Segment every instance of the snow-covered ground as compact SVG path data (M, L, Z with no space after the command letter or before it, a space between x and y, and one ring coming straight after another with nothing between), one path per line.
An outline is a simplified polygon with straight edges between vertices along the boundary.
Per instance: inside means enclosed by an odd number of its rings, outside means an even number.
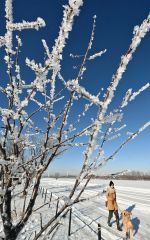
M117 200L119 207L119 214L122 210L126 209L132 213L132 221L134 225L134 239L139 240L150 240L150 225L149 221L150 217L150 181L130 181L114 180L115 185L117 192ZM98 239L97 234L97 223L100 223L102 227L102 237L106 240L118 240L123 238L124 234L123 232L119 233L116 229L115 217L112 220L113 224L112 228L107 227L107 219L108 211L105 206L105 193L97 197L92 198L87 201L76 204L73 210L73 216L72 214L73 221L70 239L84 239L85 235L87 240ZM48 189L48 191L60 197L60 198L67 194L73 185L75 179L56 179L48 178L46 179L42 179L42 186ZM89 197L98 193L102 193L107 186L109 182L108 180L100 180L96 179L91 181L82 197ZM60 234L57 233L54 239L59 239ZM121 218L120 221L121 224Z
M96 179L91 181L82 196L83 198L87 198L89 200L78 203L72 207L72 211L71 234L68 238L69 212L67 215L61 222L56 231L54 231L49 237L45 231L42 236L38 239L42 240L46 240L50 239L57 240L97 240L98 238L97 231L98 233L98 223L101 223L102 240L119 240L123 239L125 235L124 232L117 231L116 227L115 218L112 219L113 227L107 227L107 221L108 211L105 206L105 195L104 191L109 183L109 181ZM134 225L134 240L150 240L150 225L149 221L150 211L150 181L129 181L113 180L117 191L117 200L119 207L119 213L120 215L122 210L126 209L132 213L132 221ZM34 213L22 231L18 236L17 240L33 240L37 232L38 234L40 227L40 220L42 216L42 224L47 223L50 218L55 215L58 197L59 197L59 202L58 209L64 203L62 199L69 194L75 180L76 179L65 179L43 178L41 182L42 191L39 192L36 205L34 208ZM16 203L18 211L23 207L23 198L18 196L18 199ZM3 234L1 222L0 220L0 239ZM42 198L43 189L47 190L47 199L44 194ZM121 219L121 214L120 217L120 224L122 224ZM52 198L50 197L52 192ZM45 205L41 208L44 203Z

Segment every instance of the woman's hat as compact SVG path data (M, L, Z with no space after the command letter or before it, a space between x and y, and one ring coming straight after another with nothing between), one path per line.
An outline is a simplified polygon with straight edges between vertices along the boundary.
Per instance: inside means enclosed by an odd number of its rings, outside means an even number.
M110 181L109 186L114 185L113 181Z

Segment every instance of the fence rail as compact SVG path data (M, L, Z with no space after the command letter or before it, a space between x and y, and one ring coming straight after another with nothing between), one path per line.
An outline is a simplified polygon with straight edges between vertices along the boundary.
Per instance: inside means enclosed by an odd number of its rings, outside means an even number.
M87 218L85 215L80 212L80 214L78 214L79 212L77 209L70 207L69 213L68 230L68 236L72 236L70 235L74 233L71 233L72 219L73 218L72 215L73 215L77 218L83 223L92 231L97 235L97 239L100 240L107 240L102 237L102 233L104 227L105 230L107 228L103 226L97 221L89 218L91 221L91 223L89 224L87 224L84 220L85 216ZM46 188L44 187L40 187L39 191L44 199L44 203L46 202L47 196L48 194L49 196L49 202L48 204L50 209L51 204L53 201L56 202L56 207L55 216L57 216L57 214L59 207L62 203L60 202L61 198L60 198L55 194L51 192ZM91 224L92 223L94 223L96 227L97 226L96 230L95 230L90 226ZM55 196L55 200L52 201L53 196ZM121 238L122 237L118 238L121 239ZM122 238L123 240L123 237Z

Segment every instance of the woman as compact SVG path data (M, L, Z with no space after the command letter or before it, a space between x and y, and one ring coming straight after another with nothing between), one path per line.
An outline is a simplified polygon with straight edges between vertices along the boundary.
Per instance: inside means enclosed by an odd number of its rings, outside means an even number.
M110 226L111 228L112 224L110 222L111 218L112 218L113 214L113 212L116 218L117 228L119 231L123 231L122 230L120 227L119 223L119 219L118 208L116 200L116 191L114 187L114 183L111 181L110 180L109 186L106 193L107 203L107 207L109 211L108 220L108 226Z

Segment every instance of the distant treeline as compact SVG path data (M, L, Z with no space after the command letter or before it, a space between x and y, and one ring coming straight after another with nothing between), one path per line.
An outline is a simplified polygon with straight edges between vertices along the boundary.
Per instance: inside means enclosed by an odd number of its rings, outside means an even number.
M102 176L97 176L96 178L104 179L108 179L112 178L120 180L150 180L150 172L148 173L146 173L138 171L131 171L131 172L123 174L124 175L117 175L113 174Z
M120 180L150 180L150 172L145 173L140 171L131 171L129 172L124 173L126 174L121 174L115 175L117 174L100 175L95 176L92 178L101 179L112 179L112 178ZM58 173L52 174L44 174L46 175L42 177L50 177L58 179L59 178L75 178L78 176L76 175L71 174L63 175L61 174L57 172Z
M42 177L45 178L49 177L52 178L57 178L55 179L62 178L75 178L78 176L76 175L64 175L58 174L60 175L56 174L57 175L53 174L46 174Z
M114 177L115 178L113 179L122 180L150 180L150 176L149 175L143 176L133 176L127 175L125 176L120 176ZM99 176L95 178L100 179L108 179L113 178L113 177L107 176Z

